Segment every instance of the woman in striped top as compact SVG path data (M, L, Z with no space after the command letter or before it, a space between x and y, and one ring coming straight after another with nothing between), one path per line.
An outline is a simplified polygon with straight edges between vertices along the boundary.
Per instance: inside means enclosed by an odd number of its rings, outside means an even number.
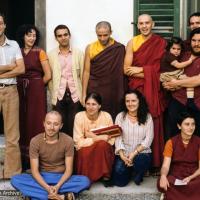
M143 179L144 174L150 167L152 158L151 151L150 147L154 136L153 129L153 123L151 115L149 113L148 107L145 99L141 93L135 90L131 91L128 91L125 95L123 112L119 113L116 118L115 124L118 124L122 129L122 135L116 138L115 145L115 152L116 156L114 168L113 173L113 184L122 187L128 184L131 178L133 172L133 180L138 186Z

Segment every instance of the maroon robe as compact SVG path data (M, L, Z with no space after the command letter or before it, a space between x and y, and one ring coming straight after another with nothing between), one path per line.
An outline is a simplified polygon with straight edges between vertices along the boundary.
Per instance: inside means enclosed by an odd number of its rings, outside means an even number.
M114 160L114 154L113 147L108 143L102 140L96 142L92 145L88 147L83 147L79 150L77 151L76 162L76 168L77 174L86 176L92 181L90 182L94 182L104 177L109 178L111 177L112 167Z
M22 54L24 59L25 65L25 74L18 76L17 81L18 90L19 96L20 114L19 112L20 126L20 144L22 159L23 164L29 162L29 144L31 139L36 135L44 131L43 123L46 112L46 97L45 86L43 80L43 71L39 57L41 49L36 47L31 49L28 54L24 54L24 52L22 49Z
M157 35L153 34L147 41L145 41L137 51L133 53L133 61L132 66L143 67L144 78L138 78L134 77L129 79L129 89L136 89L140 91L145 97L147 101L151 115L152 115L154 124L154 137L152 149L153 151L153 163L154 167L159 167L161 164L163 148L164 148L163 129L163 119L162 114L164 110L164 103L163 105L164 100L162 91L160 87L160 61L164 53L166 42L164 39Z
M172 138L173 153L171 163L169 174L167 177L170 184L170 186L165 194L165 200L177 200L175 199L184 200L199 200L200 198L200 192L199 188L200 184L200 177L197 177L189 182L187 185L184 185L180 186L174 185L175 179L181 179L181 180L191 175L198 169L199 165L199 156L200 142L200 138L197 136L193 135L187 147L185 148L182 141L181 135L180 134ZM158 185L158 189L162 192L165 192L159 187ZM158 183L159 185L159 181L158 179Z
M96 92L100 94L102 98L102 110L106 111L111 114L111 115L114 121L116 116L121 110L120 105L124 95L124 89L125 85L124 83L125 79L123 71L123 65L125 53L125 46L115 41L114 44L108 47L101 52L92 59L91 60L90 75L88 85L88 91L86 92Z

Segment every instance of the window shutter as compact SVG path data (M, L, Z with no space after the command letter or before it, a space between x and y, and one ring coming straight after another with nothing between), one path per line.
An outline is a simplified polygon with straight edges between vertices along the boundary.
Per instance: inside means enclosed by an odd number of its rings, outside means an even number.
M134 23L136 26L138 16L141 14L147 14L151 15L155 23L155 27L153 28L153 32L158 34L166 38L167 39L174 35L179 37L180 33L179 29L180 25L180 1L178 0L134 0L134 19L135 19ZM135 25L135 34L137 34L137 28Z

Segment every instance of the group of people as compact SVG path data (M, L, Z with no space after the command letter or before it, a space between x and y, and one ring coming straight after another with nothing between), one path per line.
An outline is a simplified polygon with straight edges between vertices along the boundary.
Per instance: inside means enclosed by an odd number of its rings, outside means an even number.
M196 200L199 193L196 187L199 182L200 168L199 164L200 106L200 81L199 77L200 47L200 13L192 13L189 19L189 25L191 30L190 37L187 41L183 41L178 37L173 37L168 43L160 36L153 33L154 22L150 15L146 14L139 15L137 26L140 33L129 41L126 48L111 37L112 29L109 22L103 21L97 23L96 28L97 40L86 47L85 55L78 49L72 48L70 43L71 33L67 25L58 25L54 30L54 35L59 46L46 54L44 50L38 47L40 35L38 29L33 25L22 25L17 32L17 42L8 39L5 35L6 22L4 16L0 13L0 104L4 120L4 132L6 140L6 145L3 178L12 178L11 183L26 196L36 199L73 199L73 193L77 193L89 187L91 183L101 180L105 186L116 185L121 187L127 185L131 178L138 186L143 180L144 175L152 166L157 169L161 166L164 154L164 159L158 184L159 190L165 193L165 199L169 200L177 198L186 199L186 193L191 191L191 199ZM114 139L107 134L97 135L91 130L113 125L113 122L121 127L122 134ZM46 113L46 92L45 87L48 83L53 111ZM31 174L20 174L22 170L29 168L29 163L31 168ZM175 186L175 179L181 179L184 184L180 186ZM172 137L166 144L164 149L164 138ZM72 176L74 159L76 175ZM74 146L76 150L74 157Z

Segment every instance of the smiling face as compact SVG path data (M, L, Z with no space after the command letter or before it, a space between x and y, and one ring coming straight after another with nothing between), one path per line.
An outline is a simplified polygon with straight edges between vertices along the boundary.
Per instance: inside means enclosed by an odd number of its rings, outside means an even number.
M89 117L94 117L98 116L99 111L101 107L100 103L99 105L98 103L95 99L91 98L89 98L86 102L85 106L87 114Z
M200 16L193 16L190 18L189 25L191 31L195 29L200 27Z
M178 127L181 131L181 135L184 137L189 137L189 138L193 135L195 128L195 120L193 118L189 118L189 117L185 119L184 119L181 124L180 126L178 123Z
M128 111L128 112L134 114L132 113L137 114L137 112L139 105L139 100L136 94L132 93L128 94L125 96L125 104Z
M47 139L51 140L57 138L59 132L63 125L62 123L62 119L60 115L57 113L47 113L46 117L45 118L44 125L46 136Z
M25 48L32 48L34 46L36 39L36 31L32 29L31 31L24 35L24 40Z
M154 22L153 22L151 17L149 15L143 14L145 15L140 15L138 18L138 22L137 26L141 34L145 37L147 37L151 35L152 33L152 29L154 25Z

